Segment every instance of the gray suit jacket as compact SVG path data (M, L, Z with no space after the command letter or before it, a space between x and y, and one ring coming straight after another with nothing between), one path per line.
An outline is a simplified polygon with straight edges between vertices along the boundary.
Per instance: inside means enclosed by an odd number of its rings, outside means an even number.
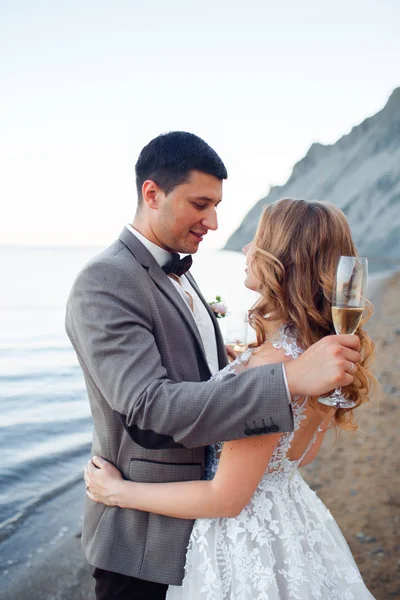
M239 375L229 375L221 381L209 381L210 374L200 336L188 306L150 253L128 230L124 229L116 242L88 263L77 276L67 304L66 327L84 374L94 422L93 454L101 455L119 468L126 479L143 482L168 482L200 479L204 472L205 446L218 441L238 439L259 432L259 427L273 425L281 431L293 430L292 415L285 389L281 365L271 365L252 369ZM82 542L89 562L99 568L157 582L178 585L182 583L186 550L193 522L139 511L101 505L86 499ZM220 367L226 366L227 361L223 340L216 320L192 278L189 278L208 310L215 327Z

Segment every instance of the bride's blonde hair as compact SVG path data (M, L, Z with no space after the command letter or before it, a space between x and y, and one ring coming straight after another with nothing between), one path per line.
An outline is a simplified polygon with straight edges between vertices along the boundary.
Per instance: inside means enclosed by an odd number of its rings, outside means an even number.
M299 343L305 349L325 336L335 333L331 315L332 291L339 256L358 256L346 217L340 209L332 204L313 201L282 199L264 208L253 243L253 253L251 268L255 276L260 282L260 298L249 311L249 322L256 332L257 340L254 346L262 344L267 339L269 322L285 322L296 330ZM345 395L359 406L368 400L371 388L376 381L369 370L369 365L374 353L374 344L362 327L372 315L373 305L367 300L364 317L355 334L360 338L362 358L354 375L353 383L344 389ZM335 424L345 429L356 429L353 419L353 409L337 409L334 418ZM321 407L316 398L310 398L310 404L317 409Z

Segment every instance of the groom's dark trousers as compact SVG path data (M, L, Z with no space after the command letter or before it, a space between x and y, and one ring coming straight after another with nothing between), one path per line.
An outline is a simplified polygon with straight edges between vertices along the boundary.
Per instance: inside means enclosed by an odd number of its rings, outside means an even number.
M96 596L96 600L165 600L168 587L167 585L142 580L132 577L96 568L93 570L93 576L96 581L95 588Z

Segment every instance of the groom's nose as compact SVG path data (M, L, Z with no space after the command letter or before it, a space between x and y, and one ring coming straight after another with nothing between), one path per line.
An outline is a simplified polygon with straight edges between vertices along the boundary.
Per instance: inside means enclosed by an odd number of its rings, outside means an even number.
M214 206L213 208L208 211L206 216L201 220L201 224L208 229L213 230L217 230L218 228L218 221L216 209Z

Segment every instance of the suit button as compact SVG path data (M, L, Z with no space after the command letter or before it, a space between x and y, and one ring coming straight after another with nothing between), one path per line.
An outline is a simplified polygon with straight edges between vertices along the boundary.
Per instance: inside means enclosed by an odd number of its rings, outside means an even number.
M277 432L279 431L279 427L277 425L273 425L269 428L270 432Z

